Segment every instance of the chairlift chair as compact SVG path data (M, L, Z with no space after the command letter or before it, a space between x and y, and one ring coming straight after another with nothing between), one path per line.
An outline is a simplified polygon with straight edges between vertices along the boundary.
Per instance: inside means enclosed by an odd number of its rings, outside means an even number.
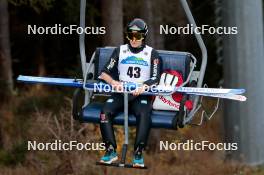
M75 119L81 122L88 123L100 123L100 114L103 104L93 100L93 97L99 95L104 95L106 94L96 93L86 87L86 83L93 81L98 81L97 77L115 49L115 47L101 47L96 49L89 61L86 59L85 48L85 34L83 33L79 35L79 42L83 79L76 79L75 82L83 82L83 87L75 90L73 97L73 105L72 114ZM158 53L162 61L162 68L163 70L167 69L176 70L182 73L184 82L181 86L185 86L202 87L207 63L207 50L200 34L195 32L195 36L201 50L202 56L202 62L199 70L194 70L196 66L197 60L191 53L174 51L158 50ZM151 127L154 128L175 129L179 126L182 127L187 124L192 124L192 120L199 109L203 108L201 96L192 95L188 98L191 98L193 102L193 108L191 111L187 111L184 107L180 107L180 111L170 111L152 110L151 121L152 119ZM124 125L125 135L125 139L122 150L121 162L117 163L114 163L108 166L126 167L132 169L132 165L126 163L126 155L128 144L128 136L129 126L136 126L136 117L128 113L128 93L124 91L124 112L121 113L114 119L113 124L118 125ZM185 12L189 22L193 27L197 27L187 2L184 0L180 0L182 6ZM80 0L80 27L85 28L85 20L86 0ZM205 118L210 119L218 109L219 98L217 104L212 114L208 114L203 110L200 122L195 125L201 125L205 116ZM37 81L31 81L20 79L20 81L31 83L44 83L44 82L37 79ZM81 95L84 94L84 98L80 103ZM46 82L46 84L58 84L51 82ZM62 82L59 82L60 85L66 85ZM59 81L63 81L66 79L61 79ZM96 164L102 165L100 162Z
M101 103L95 102L91 99L96 95L100 95L86 89L85 86L86 82L90 80L96 80L103 67L109 59L115 48L113 47L105 47L97 48L88 62L87 63L85 52L85 34L81 34L79 40L81 60L84 84L83 89L76 89L73 98L73 109L72 114L75 119L85 123L100 123L100 114L103 104ZM158 50L159 55L162 61L162 69L165 70L167 69L176 70L182 73L185 82L180 86L193 85L197 87L202 87L207 61L207 50L200 34L195 34L202 53L202 63L199 71L195 70L197 60L191 53L174 51ZM168 111L152 110L151 121L151 127L156 128L175 129L179 126L182 127L186 124L190 124L196 113L201 107L199 96L191 96L194 103L193 108L189 113L184 108L180 108L180 111ZM131 168L131 165L125 163L128 144L128 126L136 126L136 118L132 114L128 114L128 94L124 93L124 111L114 118L113 125L124 125L125 133L125 140L123 146L121 160L119 163L114 163L109 166L125 167ZM196 24L186 0L180 0L189 21L196 28ZM86 0L81 0L80 23L80 27L85 27L85 12ZM84 102L81 105L77 103L83 90L85 94ZM102 165L102 163L97 162L97 164ZM214 112L218 109L216 108Z
M191 53L174 51L158 50L159 55L162 61L162 69L165 70L167 69L176 70L182 73L185 82L180 86L193 85L191 86L202 87L207 61L207 50L200 34L194 33L202 53L202 61L200 70L194 70L197 60ZM95 93L90 90L86 90L85 85L82 89L76 89L73 99L73 109L72 113L75 119L87 123L100 123L100 112L103 104L91 100L93 96L101 95ZM88 63L86 59L85 48L85 34L80 34L79 43L84 84L90 80L96 80L103 67L109 59L115 48L116 47L103 47L97 48ZM181 125L191 124L194 117L197 112L202 106L200 103L201 101L199 96L191 96L193 103L194 101L193 109L188 113L180 111L168 111L152 110L152 128L177 129L177 121L181 121ZM180 0L189 21L196 28L196 24L186 0ZM80 21L80 27L85 27L85 14L86 0L81 0ZM112 121L116 125L124 125L124 120L123 113L121 113ZM129 126L136 126L136 119L133 115L129 115L128 120ZM77 104L82 90L85 94L85 96L83 104ZM185 115L177 115L180 113Z

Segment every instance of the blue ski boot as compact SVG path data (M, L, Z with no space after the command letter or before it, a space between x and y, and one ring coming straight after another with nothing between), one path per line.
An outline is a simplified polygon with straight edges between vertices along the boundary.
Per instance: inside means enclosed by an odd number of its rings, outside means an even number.
M110 149L108 148L105 153L105 154L101 159L100 161L101 163L110 164L115 161L119 159L118 158L117 154L115 150L110 148Z
M134 155L133 163L133 167L144 167L144 160L143 156L142 151L136 151Z

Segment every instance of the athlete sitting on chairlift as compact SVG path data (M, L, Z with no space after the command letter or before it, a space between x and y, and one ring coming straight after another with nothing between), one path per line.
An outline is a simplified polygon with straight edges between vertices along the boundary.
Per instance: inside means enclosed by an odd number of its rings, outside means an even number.
M118 90L122 90L122 82L131 82L144 84L142 86L137 88L128 98L129 102L129 112L135 115L137 121L136 136L134 147L133 167L144 167L144 161L142 152L146 146L151 126L151 117L152 105L150 96L140 95L146 88L159 82L161 62L157 51L145 44L145 40L148 32L148 28L145 22L142 19L136 18L130 22L127 27L126 36L129 42L116 48L109 60L106 64L99 78L105 81ZM112 121L113 119L118 113L123 111L124 101L123 94L118 93L114 93L107 100L100 114L100 128L103 141L106 145L106 150L105 154L100 161L102 163L110 164L118 159L116 151L117 146L114 133Z

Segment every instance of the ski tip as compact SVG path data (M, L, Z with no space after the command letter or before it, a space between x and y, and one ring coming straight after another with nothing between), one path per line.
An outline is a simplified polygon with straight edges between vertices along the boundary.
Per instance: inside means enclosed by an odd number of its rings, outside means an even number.
M244 89L231 89L230 93L235 94L242 94L246 92L246 90Z
M240 95L239 97L239 101L242 101L243 102L247 100L247 97Z
M19 75L16 80L19 81L20 80L22 75Z
M22 75L20 75L17 77L17 81L23 81L24 80L26 76Z
M240 89L241 92L244 93L247 91L244 89Z

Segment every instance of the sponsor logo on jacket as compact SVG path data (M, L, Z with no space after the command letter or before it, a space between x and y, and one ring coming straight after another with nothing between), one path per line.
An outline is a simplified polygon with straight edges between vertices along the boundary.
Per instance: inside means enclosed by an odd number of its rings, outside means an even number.
M121 61L121 64L135 64L144 66L148 66L148 64L146 60L145 62L143 58L139 58L134 56L130 56L126 58Z

